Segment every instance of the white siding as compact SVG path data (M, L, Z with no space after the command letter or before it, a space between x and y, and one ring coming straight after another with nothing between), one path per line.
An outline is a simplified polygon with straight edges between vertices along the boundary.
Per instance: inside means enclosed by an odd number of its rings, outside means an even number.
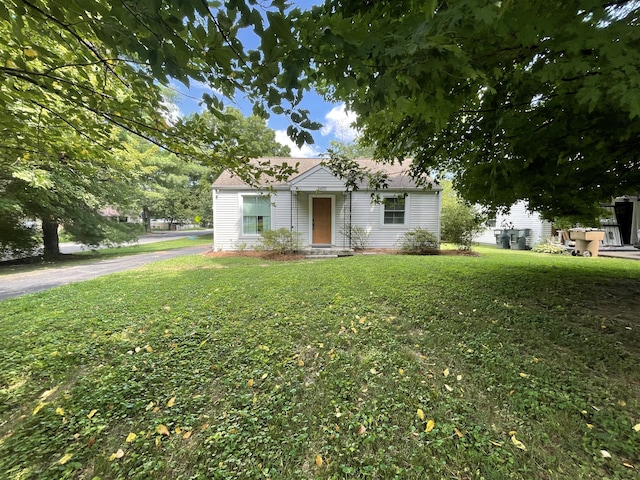
M336 191L313 190L294 193L284 190L271 193L272 209L272 229L289 228L299 232L303 248L309 246L311 241L311 223L310 212L311 198L316 196L332 198L334 215L332 227L333 231L334 247L349 248L348 238L341 233L346 232L350 221L352 225L365 228L369 233L368 248L398 248L402 237L408 231L417 227L426 228L440 238L440 195L433 191L410 192L407 197L406 225L383 225L383 204L372 203L370 192L360 191L345 194L344 190ZM249 189L214 189L214 250L236 250L240 248L251 248L259 243L261 236L250 236L242 235L242 211L241 199L243 194L248 195L257 193ZM403 193L390 191L383 194L390 195ZM317 180L319 171L312 177Z
M425 228L440 238L440 195L433 192L410 192L407 197L407 211L405 211L406 219L405 225L384 225L382 213L384 207L382 204L372 203L370 193L358 191L353 193L353 199L352 224L366 229L369 233L369 241L368 248L399 248L404 233L417 227ZM395 192L388 191L383 195L391 195Z
M304 191L329 192L341 192L346 191L345 182L334 176L326 167L317 166L312 169L299 176L299 177L291 181L292 189L296 189Z
M539 242L542 238L551 236L552 230L552 226L550 222L543 220L537 212L529 212L527 209L527 203L523 201L519 201L513 205L507 214L498 214L496 217L496 226L486 228L474 238L474 241L479 243L496 244L496 239L493 231L506 228L523 229L531 229L531 233L528 237L527 242L528 246L532 246Z
M242 195L253 195L259 192L248 189L239 190L231 189L214 190L213 206L214 224L214 250L237 250L241 248L251 248L259 244L261 237L257 235L242 235L242 205L241 201ZM272 203L271 212L271 229L291 228L291 208L290 191L276 191L271 193L270 198Z

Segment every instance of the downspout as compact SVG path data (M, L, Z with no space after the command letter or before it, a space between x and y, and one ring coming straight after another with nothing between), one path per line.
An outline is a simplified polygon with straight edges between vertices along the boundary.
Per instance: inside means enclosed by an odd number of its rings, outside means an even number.
M349 191L349 223L348 227L349 235L349 250L353 249L352 244L352 191Z

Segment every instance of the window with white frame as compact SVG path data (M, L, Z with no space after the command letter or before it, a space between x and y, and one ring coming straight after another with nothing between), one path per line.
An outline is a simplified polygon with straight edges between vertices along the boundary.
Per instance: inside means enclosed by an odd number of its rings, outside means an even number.
M243 235L259 235L266 231L271 229L271 203L269 197L258 195L247 195L242 197L242 231Z
M406 205L406 197L402 195L399 196L389 197L384 197L383 202L383 225L405 225Z

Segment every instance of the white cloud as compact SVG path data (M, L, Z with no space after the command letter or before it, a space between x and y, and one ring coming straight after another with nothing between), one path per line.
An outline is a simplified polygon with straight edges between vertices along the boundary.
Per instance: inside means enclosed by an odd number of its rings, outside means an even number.
M353 112L347 111L344 103L343 103L331 109L325 116L325 123L320 132L324 136L332 135L338 140L344 143L351 143L358 137L358 131L351 126L357 119L357 115Z
M170 101L164 100L161 104L166 110L162 110L161 114L165 120L169 125L174 125L183 115L179 107L174 103Z
M285 130L276 130L275 135L276 141L281 144L287 146L291 149L291 156L297 158L315 158L319 157L319 152L317 151L310 145L305 144L300 148L290 139Z

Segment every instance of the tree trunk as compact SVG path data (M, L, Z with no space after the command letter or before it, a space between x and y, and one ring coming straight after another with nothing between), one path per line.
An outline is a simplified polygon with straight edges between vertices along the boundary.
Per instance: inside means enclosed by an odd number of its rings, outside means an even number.
M147 206L144 206L142 212L142 217L145 228L145 232L148 233L152 232L151 231L151 221L150 214L149 210Z
M44 249L44 259L54 259L60 256L58 229L59 224L56 220L43 219L42 222L43 239Z

